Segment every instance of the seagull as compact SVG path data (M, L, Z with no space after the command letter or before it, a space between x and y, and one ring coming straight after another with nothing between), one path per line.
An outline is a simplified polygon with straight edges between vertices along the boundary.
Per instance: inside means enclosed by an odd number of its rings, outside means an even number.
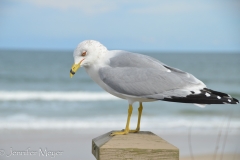
M111 136L118 135L122 135L139 132L140 128L140 124L143 107L142 102L150 102L159 100L172 102L187 103L192 103L198 106L203 107L210 104L237 104L240 102L228 94L208 89L204 83L191 74L169 66L152 57L146 55L120 50L109 50L99 42L94 40L86 40L80 43L79 43L73 54L74 62L70 71L70 77L72 77L81 66L83 66L91 79L106 91L115 96L128 101L129 106L127 120L125 129L123 130L111 133ZM135 130L130 130L129 127L130 120L133 108L132 106L134 102L139 102L137 126Z

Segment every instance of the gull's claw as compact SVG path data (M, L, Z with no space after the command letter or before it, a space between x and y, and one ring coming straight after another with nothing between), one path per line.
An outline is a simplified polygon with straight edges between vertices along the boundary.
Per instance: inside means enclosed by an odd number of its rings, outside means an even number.
M136 128L135 130L130 130L129 133L136 133L140 131L140 128Z
M129 133L129 131L127 130L123 130L121 131L112 132L110 135L110 136L121 135L125 135Z

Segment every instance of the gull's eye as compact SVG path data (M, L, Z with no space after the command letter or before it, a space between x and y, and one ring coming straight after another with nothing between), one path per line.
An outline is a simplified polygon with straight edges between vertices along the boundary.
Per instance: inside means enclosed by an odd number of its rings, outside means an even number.
M81 56L86 56L86 51L85 51L83 52L82 52Z

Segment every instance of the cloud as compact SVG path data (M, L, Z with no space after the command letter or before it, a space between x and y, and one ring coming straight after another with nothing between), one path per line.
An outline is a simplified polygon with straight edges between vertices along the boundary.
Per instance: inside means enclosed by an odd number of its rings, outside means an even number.
M109 0L70 0L8 0L14 2L19 3L19 2L31 4L37 7L48 8L58 9L63 11L76 10L85 14L99 14L117 11L118 10L122 12L127 12L141 14L169 14L186 13L190 13L198 11L205 11L217 9L222 9L228 6L233 6L230 8L237 8L240 4L238 0L233 0L225 2L216 0L210 1L201 0L203 1L180 0L182 1L176 0L170 0L166 1L152 0L145 1L141 0L134 0L130 1L124 0L113 0L115 1Z
M226 10L231 9L238 10L240 6L240 2L238 0L224 1L212 0L214 1L209 1L201 0L203 1L198 1L180 0L182 1L176 0L171 0L163 2L161 1L157 1L154 3L144 3L146 4L141 6L143 7L139 7L131 9L132 14L133 13L142 14L173 14L184 13L203 12L207 11Z
M51 8L57 9L65 11L74 10L79 10L79 12L82 12L86 14L96 14L109 12L115 10L117 7L116 3L111 2L113 1L105 0L93 0L89 1L85 0L22 0L22 2L29 3L34 5L38 7Z
M141 8L136 8L131 10L132 13L149 14L170 14L183 13L187 13L202 10L200 11L207 10L211 9L211 6L206 4L207 3L199 3L195 1L194 2L174 1L176 2L170 1L169 2L163 3L159 3L155 5L147 6L145 6Z

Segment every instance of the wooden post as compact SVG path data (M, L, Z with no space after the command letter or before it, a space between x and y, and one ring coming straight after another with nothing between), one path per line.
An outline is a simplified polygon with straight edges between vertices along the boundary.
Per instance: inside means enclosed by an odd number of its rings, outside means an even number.
M137 133L130 133L127 135L120 135L112 136L114 137L109 136L112 131L107 133L93 139L92 142L92 153L96 158L98 160L157 160L161 159L166 160L179 160L179 149L151 132L147 131L141 131Z

